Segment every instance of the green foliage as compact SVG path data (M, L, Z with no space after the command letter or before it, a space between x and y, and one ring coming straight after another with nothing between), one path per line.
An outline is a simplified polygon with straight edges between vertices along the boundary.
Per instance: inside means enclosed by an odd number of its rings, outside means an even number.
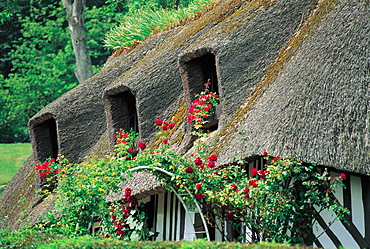
M24 141L28 138L25 129L28 119L47 104L67 91L76 85L76 81L73 75L73 68L74 60L72 54L71 46L66 45L70 38L63 27L65 19L60 3L43 6L35 1L30 7L30 14L27 16L18 15L18 21L22 24L21 31L22 35L8 55L12 62L13 67L12 71L2 83L1 94L5 97L2 104L4 108L0 118L0 126L3 132L1 140L17 140Z
M14 249L17 248L34 248L38 245L49 243L55 239L60 238L63 236L49 234L30 230L23 230L11 232L6 229L4 230L0 230L0 248Z
M193 0L186 6L179 8L165 8L168 4L161 5L156 1L149 1L148 6L150 7L144 7L138 0L133 7L130 3L129 5L133 10L127 13L120 22L120 24L113 28L110 32L106 34L105 41L105 46L116 50L127 49L133 47L154 33L162 30L172 25L179 23L183 20L190 17L203 10L207 5L211 4L214 0Z
M300 249L304 249L304 247L294 247L283 244L272 243L250 244L251 245L232 242L211 242L203 240L189 241L140 241L131 242L113 239L88 236L82 236L75 238L71 238L58 235L55 235L43 232L27 231L24 230L20 231L12 232L5 230L0 230L0 248L22 248L26 249L31 248L47 249L70 248L115 248L138 249L162 248L175 249L175 248L188 249L196 248L200 249L219 248L228 248L237 249L246 248L257 249L280 248L290 249L295 248Z
M7 1L0 3L1 16L0 14L2 54L0 61L0 142L25 142L29 141L27 126L28 120L42 108L78 84L74 74L75 61L66 22L65 14L60 1L43 0L25 1ZM134 43L140 42L151 34L194 14L201 10L204 4L209 4L212 0L198 0L194 1L184 0L175 1L171 0L127 1L100 0L88 7L85 12L85 24L87 31L87 41L92 59L94 73L98 72L111 52L102 47L104 39L110 41L108 47L117 49L125 47L131 47ZM117 23L118 19L129 25L125 28L120 26L109 32L113 23ZM108 32L107 38L103 35ZM128 10L129 15L125 15Z
M265 159L269 162L262 171L254 168L249 176L238 164L219 167L215 164L219 158L214 154L207 156L205 145L197 142L197 151L190 155L179 155L169 149L167 132L175 127L173 123L158 119L154 122L159 130L157 137L164 142L155 152L147 148L145 142L137 143L137 133L131 130L127 133L121 130L116 133L116 153L100 159L93 157L79 164L70 164L63 159L59 161L61 174L58 174L56 193L56 213L47 216L35 227L47 232L71 236L91 235L91 228L96 219L101 220L101 228L100 235L131 240L144 240L150 237L150 232L143 226L146 217L137 205L137 201L131 198L131 190L126 188L124 197L116 198L122 195L119 183L126 180L130 175L130 169L140 166L159 167L173 175L169 175L157 170L152 171L168 189L174 189L179 193L192 193L191 197L184 197L184 201L191 207L195 201L199 203L208 222L225 234L225 226L216 220L224 220L237 230L245 226L251 233L251 237L239 237L240 241L254 242L269 241L296 243L310 245L313 241L312 226L322 210L333 210L333 220L342 219L348 211L334 198L334 191L343 185L344 173L338 177L330 176L326 170L321 171L313 165L304 164L296 158L293 150L284 158L270 157L264 152Z
M177 9L177 8L186 7L190 2L191 4L192 0L148 0L150 1L142 0L137 0L133 1L129 1L127 4L127 8L132 12L142 8L147 8L156 9L161 8L168 9L172 8Z
M8 6L18 6L20 13L8 8L12 11L11 19L2 26L11 25L12 29L6 33L7 40L3 41L4 46L3 52L2 71L0 75L0 142L20 142L29 141L27 123L32 116L45 106L78 84L74 74L75 61L66 22L65 12L60 1L48 1L36 0L24 3L20 1L18 5L13 3ZM94 72L98 72L110 53L102 47L104 35L109 29L112 24L121 13L117 13L118 8L117 4L102 5L98 8L93 6L85 11L88 44L92 57Z

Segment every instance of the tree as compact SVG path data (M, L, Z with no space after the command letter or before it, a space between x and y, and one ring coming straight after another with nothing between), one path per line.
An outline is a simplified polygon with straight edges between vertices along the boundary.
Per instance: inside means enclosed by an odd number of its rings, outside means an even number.
M103 47L104 36L125 14L130 9L134 10L133 6L139 8L148 5L167 7L162 4L170 0L151 0L147 1L141 0L67 0L57 1L49 0L2 0L0 4L0 43L2 48L0 59L0 142L29 142L27 123L32 116L45 106L75 86L80 82L98 72L103 64L111 53ZM80 76L79 70L74 70L77 63L77 69L88 69L87 76ZM90 61L85 66L76 56L83 57ZM73 50L76 45L84 49L75 49L75 58L73 58ZM175 1L180 5L184 4L190 0ZM67 27L71 28L74 33L68 34ZM63 6L68 13L64 12Z
M86 4L86 0L62 0L66 13L67 17L69 30L76 61L76 65L75 72L76 77L80 83L89 78L93 75L91 59L87 43L86 36L85 19L84 15Z
M78 84L78 81L74 74L75 60L67 28L68 26L61 1L41 0L26 1L20 0L12 1L7 5L0 4L0 11L9 8L10 17L5 16L1 31L0 43L2 46L0 63L0 142L24 142L29 141L27 129L27 122L32 116L45 106ZM85 24L87 31L87 40L91 55L94 72L98 72L111 52L102 47L104 37L102 34L106 33L116 21L116 16L120 14L115 6L107 5L105 0L99 0L89 3L85 13ZM19 7L11 5L23 4Z

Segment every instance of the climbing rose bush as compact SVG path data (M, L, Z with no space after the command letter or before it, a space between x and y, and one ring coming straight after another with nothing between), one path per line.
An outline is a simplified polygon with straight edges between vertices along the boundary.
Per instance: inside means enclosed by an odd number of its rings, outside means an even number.
M190 191L191 195L183 195L185 203L191 207L198 202L209 224L217 228L222 234L226 234L224 223L216 221L224 220L236 230L244 229L239 241L250 242L269 241L312 244L313 238L312 229L319 214L324 210L332 210L334 214L333 219L342 219L349 211L340 204L334 195L336 189L343 186L346 177L344 173L336 177L330 175L327 170L321 170L314 164L305 164L298 159L294 150L289 149L287 156L282 158L270 156L266 151L261 154L266 163L263 169L253 168L250 173L243 169L248 165L248 161L238 160L238 164L218 165L218 155L207 153L206 145L202 145L190 155L179 155L169 149L171 140L169 136L170 130L175 128L175 124L158 118L154 123L158 130L157 137L160 142L158 147L149 149L146 143L137 141L138 134L132 130L128 131L119 130L116 134L115 152L103 158L92 157L79 164L65 163L59 170L56 203L56 215L51 214L38 223L37 228L67 235L78 235L91 234L94 221L101 220L101 229L99 233L102 237L114 237L127 240L143 240L155 235L155 231L149 231L145 226L145 215L138 202L132 195L132 190L126 187L124 195L120 186L131 176L130 169L140 166L159 167L171 173L172 176L156 170L150 171L170 190L186 194ZM195 113L197 107L206 103L197 103L191 112ZM205 99L200 95L198 101Z
M145 227L146 217L144 210L144 204L139 204L138 200L132 195L132 189L127 187L124 191L124 197L118 201L114 201L111 205L111 209L110 211L113 222L115 229L116 236L123 239L128 241L147 240L151 236L156 234L153 228L149 230ZM105 237L111 237L110 233L106 233Z
M39 175L40 175L41 179L45 179L50 178L54 176L59 173L59 169L60 165L57 163L55 158L50 158L45 161L46 162L36 164L35 169Z
M208 122L207 118L208 118L213 114L215 113L215 108L219 103L219 95L213 92L207 92L205 91L195 95L195 99L196 100L192 101L190 109L188 110L188 114L187 119L189 124L190 123L194 122L193 127L198 130L198 129L202 128L204 124Z

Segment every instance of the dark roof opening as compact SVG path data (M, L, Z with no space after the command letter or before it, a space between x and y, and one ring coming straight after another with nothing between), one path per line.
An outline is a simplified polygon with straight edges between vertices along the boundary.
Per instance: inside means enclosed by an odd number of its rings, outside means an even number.
M205 85L210 79L210 83L209 92L215 92L219 95L218 84L217 74L216 67L216 61L214 53L207 53L199 57L184 63L183 68L186 72L186 76L185 83L187 87L190 94L191 101L194 100L194 95L201 92L205 90Z
M202 49L204 50L199 50L193 53L187 54L180 58L180 65L183 83L189 107L191 102L195 99L194 95L203 92L206 88L205 84L209 81L208 89L210 92L214 92L219 95L219 85L217 73L217 64L216 57L214 53L208 49ZM215 109L215 113L209 118L208 122L203 127L204 131L208 132L213 131L218 129L218 125L219 119L221 115L220 108L219 104Z
M138 115L136 103L136 98L131 91L126 88L125 91L121 92L111 95L107 94L105 98L105 105L107 117L107 122L109 133L110 138L112 143L111 144L115 143L113 136L114 133L121 129L128 131L132 128L135 132L139 132Z
M31 138L36 156L38 160L42 162L49 157L54 158L58 157L59 151L58 143L57 126L55 118L50 118L45 121L41 123L30 126L31 134Z

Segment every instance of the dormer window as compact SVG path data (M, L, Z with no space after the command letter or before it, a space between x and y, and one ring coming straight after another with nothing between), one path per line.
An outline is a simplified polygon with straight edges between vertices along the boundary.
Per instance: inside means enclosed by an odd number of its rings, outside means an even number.
M57 129L57 125L56 121L52 116L44 121L40 122L35 121L34 123L30 123L30 131L31 139L34 151L35 157L41 162L45 161L48 158L57 158L59 153Z
M113 136L114 133L121 129L128 131L132 128L135 132L139 132L138 117L137 112L136 99L132 92L126 88L125 91L120 92L115 94L111 94L107 93L105 98L105 102L109 135L112 142L111 145L115 143Z
M190 108L191 102L195 99L195 95L205 91L213 92L219 95L219 83L217 71L217 59L213 50L208 48L204 48L196 51L192 53L185 54L180 57L180 70L185 92L188 105ZM220 105L215 107L215 114L210 117L208 121L202 128L206 131L212 131L217 129L219 120L221 115L220 110Z

